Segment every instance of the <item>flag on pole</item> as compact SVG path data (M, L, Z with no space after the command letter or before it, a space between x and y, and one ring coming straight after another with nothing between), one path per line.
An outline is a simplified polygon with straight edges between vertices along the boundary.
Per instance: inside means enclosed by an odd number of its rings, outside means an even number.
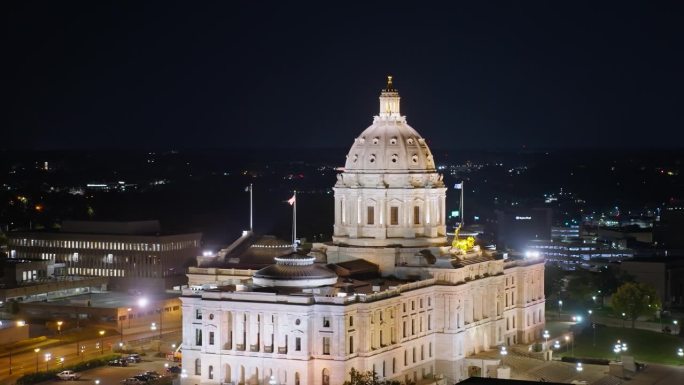
M462 182L460 183L456 183L454 186L455 189L462 189Z
M288 202L291 206L295 204L296 200L296 195L294 195L289 199L287 200L287 204Z

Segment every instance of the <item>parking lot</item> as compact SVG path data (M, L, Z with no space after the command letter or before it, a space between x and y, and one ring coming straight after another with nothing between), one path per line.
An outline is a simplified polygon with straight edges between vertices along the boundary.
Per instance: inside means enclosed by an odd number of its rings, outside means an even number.
M63 385L67 384L82 385L94 385L98 379L100 385L121 385L121 381L128 378L146 371L156 371L163 375L167 375L164 364L174 365L176 364L160 358L150 357L143 357L143 361L139 363L132 363L125 367L107 366L80 372L81 376L79 380L73 381L61 381L56 379L52 381L43 382L42 384L50 385L55 384Z

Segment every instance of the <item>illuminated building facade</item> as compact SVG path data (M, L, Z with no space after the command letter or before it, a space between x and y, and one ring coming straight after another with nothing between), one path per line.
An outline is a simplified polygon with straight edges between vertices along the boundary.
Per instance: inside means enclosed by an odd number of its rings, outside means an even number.
M352 368L362 371L374 370L380 377L431 384L441 378L452 384L482 369L482 360L468 359L471 355L503 345L531 342L539 338L544 327L544 268L542 259L503 259L493 253L481 251L477 246L464 252L451 247L446 237L444 187L426 143L399 113L399 95L390 82L380 97L381 109L373 124L355 140L347 158L347 165L335 184L335 217L333 242L315 244L309 254L291 252L274 259L275 263L259 270L207 268L191 269L192 278L199 286L183 291L183 384L246 384L331 385L344 383Z
M200 233L167 235L159 235L159 225L157 221L112 223L108 222L65 222L61 231L55 232L40 231L8 233L8 248L10 258L30 260L48 260L55 264L56 275L77 276L97 276L110 277L110 288L117 289L140 288L160 289L181 284L185 279L185 266L198 254L201 237Z

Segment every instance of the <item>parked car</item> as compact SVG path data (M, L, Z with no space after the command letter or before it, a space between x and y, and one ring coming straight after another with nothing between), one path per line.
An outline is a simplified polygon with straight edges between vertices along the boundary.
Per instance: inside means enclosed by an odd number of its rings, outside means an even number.
M162 377L162 375L155 371L146 371L141 374L154 378L152 379L157 379L161 377Z
M76 380L80 378L81 376L80 374L70 370L66 370L56 374L57 377L61 380Z
M141 381L141 380L134 377L130 377L132 378L128 378L121 381L122 384L129 385L141 385L146 383L145 381Z
M177 374L181 373L182 370L180 366L176 365L168 367L167 366L166 371L169 373Z
M131 363L138 363L142 361L141 357L139 354L135 353L131 354L129 354L126 358L127 361Z
M154 379L153 377L145 374L134 375L133 377L145 383Z
M121 359L121 358L119 359L115 359L108 362L108 365L111 366L119 366L124 367L128 366L128 361L125 359Z

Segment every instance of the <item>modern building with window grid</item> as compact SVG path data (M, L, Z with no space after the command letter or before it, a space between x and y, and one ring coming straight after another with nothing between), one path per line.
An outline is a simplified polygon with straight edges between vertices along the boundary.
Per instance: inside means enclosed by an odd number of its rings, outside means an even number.
M197 233L165 235L159 234L159 223L155 221L131 222L110 222L66 221L60 231L47 231L13 232L8 233L8 249L10 258L30 260L48 260L56 265L55 274L70 276L97 276L110 278L110 289L120 290L135 289L144 290L169 288L183 284L186 280L185 269L199 252L201 234Z

